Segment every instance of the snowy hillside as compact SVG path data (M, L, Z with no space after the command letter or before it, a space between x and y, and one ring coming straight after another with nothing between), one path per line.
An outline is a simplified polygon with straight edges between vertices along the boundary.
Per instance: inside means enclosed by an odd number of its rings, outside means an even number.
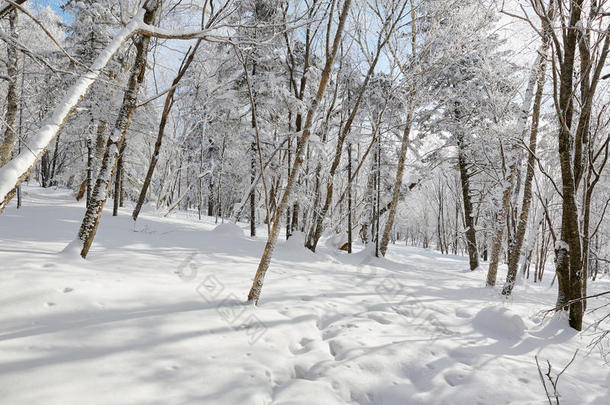
M296 237L279 245L258 308L243 304L266 238L249 238L235 225L214 226L213 220L182 217L161 219L144 212L135 228L127 210L117 218L106 215L87 261L72 252L59 253L75 236L84 208L68 191L26 188L22 209L10 206L0 218L0 283L3 287L0 320L0 403L5 404L379 404L409 405L414 404L548 404L534 359L535 354L546 368L546 359L552 363L554 375L565 366L579 347L577 357L558 382L561 404L609 405L610 371L597 351L587 352L590 335L569 329L566 320L540 316L540 311L554 306L557 288L549 286L553 272L548 269L543 285L518 285L509 303L500 298L498 291L484 287L485 271L469 272L467 258L393 244L386 259L375 259L359 245L351 256L322 245L315 254L303 248ZM590 294L610 289L610 280L606 278L590 283ZM603 303L603 297L588 305Z

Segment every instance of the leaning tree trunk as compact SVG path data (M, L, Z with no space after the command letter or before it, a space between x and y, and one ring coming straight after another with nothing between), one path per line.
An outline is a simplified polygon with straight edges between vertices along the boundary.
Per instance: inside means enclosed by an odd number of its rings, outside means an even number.
M7 107L4 122L6 129L4 134L4 138L0 147L0 167L4 166L12 157L15 141L15 130L18 107L17 83L18 77L18 53L16 48L12 43L7 43L7 59L6 63L9 80L6 99ZM18 35L16 30L17 18L17 10L13 9L10 13L9 22L11 35L14 40L18 40Z
M136 107L138 92L145 78L147 54L150 40L148 36L141 35L136 42L136 56L124 95L123 102L112 132L107 142L106 147L99 174L88 206L79 231L78 238L82 244L81 257L86 258L96 233L111 183L112 176L117 163L119 152L124 142L131 119ZM144 22L148 24L152 23L160 2L155 1L154 6L149 8L144 15Z
M248 295L248 301L257 303L259 299L263 284L265 275L269 267L281 225L281 215L286 209L295 182L303 162L303 157L311 132L314 116L325 93L330 77L332 69L341 41L343 31L348 15L351 4L351 0L345 0L333 41L331 50L327 55L325 64L321 74L318 88L315 97L308 108L303 131L298 140L295 157L290 176L287 181L284 193L273 218L273 224L256 272L252 286Z
M529 142L529 147L526 174L524 185L522 201L518 224L513 243L509 246L507 279L502 291L502 295L510 295L515 283L521 252L525 238L526 231L532 197L532 187L535 169L538 130L542 97L546 75L546 56L548 52L549 44L549 40L548 33L544 38L540 52L539 64L537 74L536 94L535 94Z
M402 185L404 169L410 134L416 93L415 83L410 84L409 99L407 105L407 117L401 143L401 147L391 203L389 207L389 214L384 229L380 247L381 254L385 256L394 222L400 193L400 189ZM416 22L417 18L416 11L413 0L410 1L411 11L411 51L413 64L417 64L418 60L417 47L417 29ZM401 67L402 74L405 78L408 77L407 72ZM392 55L396 58L395 52L391 51Z
M505 180L506 184L505 183L502 195L502 204L497 214L492 244L491 253L486 282L487 286L495 286L497 277L497 272L504 234L504 230L510 214L509 209L513 191L519 176L519 165L521 158L518 142L511 141L506 158L508 162L508 176ZM532 102L534 86L540 69L539 66L544 63L543 55L539 55L532 70L521 107L517 131L519 135L518 141L523 140L527 129L527 123Z
M404 169L410 134L412 117L412 111L409 111L405 128L402 137L400 154L398 164L392 197L389 207L389 213L388 218L385 224L380 246L381 255L385 256L389 242L391 230L392 230L397 209L400 191L402 184Z
M338 166L340 162L343 151L343 145L347 136L350 133L353 122L359 109L369 82L375 72L376 66L381 56L381 52L389 40L391 35L402 16L407 3L403 2L402 7L393 11L387 18L380 32L374 57L370 64L366 75L361 86L355 103L347 119L344 127L340 132L337 141L335 156L329 171L329 178L326 187L326 194L324 204L316 218L311 237L307 239L306 247L315 252L318 243L322 233L323 222L330 208L332 202L334 187L334 180Z
M174 95L178 84L186 72L192 62L196 52L202 40L198 40L190 53L189 52L183 61L177 76L174 79L166 97L156 139L152 156L140 194L132 215L133 220L136 221L146 198L146 195L151 182L153 174L157 164L164 135L165 128L169 114L174 103Z

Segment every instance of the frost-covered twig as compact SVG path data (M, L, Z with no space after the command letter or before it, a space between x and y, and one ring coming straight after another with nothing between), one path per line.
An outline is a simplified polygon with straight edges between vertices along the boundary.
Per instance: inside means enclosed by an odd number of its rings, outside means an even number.
M17 2L14 2L10 0L4 0L14 7L30 18L37 25L38 25L41 29L51 40L64 55L73 63L78 66L84 67L85 69L89 69L89 68L73 58L59 43L55 38L44 25L40 20L35 17L24 8L20 6Z

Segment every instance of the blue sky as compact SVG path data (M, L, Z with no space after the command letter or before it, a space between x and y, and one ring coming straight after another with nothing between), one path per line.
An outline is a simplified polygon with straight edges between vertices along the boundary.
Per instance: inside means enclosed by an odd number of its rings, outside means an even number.
M61 16L65 23L70 23L72 19L70 14L65 13L61 10L61 6L67 1L65 0L33 0L32 3L35 7L43 7L50 6L57 14Z

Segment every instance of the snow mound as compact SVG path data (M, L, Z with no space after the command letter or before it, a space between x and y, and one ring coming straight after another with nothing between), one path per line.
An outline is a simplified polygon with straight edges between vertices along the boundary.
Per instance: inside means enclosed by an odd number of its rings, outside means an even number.
M305 247L305 243L306 237L304 233L296 231L292 234L288 240L283 243L277 253L279 259L291 261L300 261L309 262L316 259L316 254Z
M63 249L58 253L62 258L64 260L69 260L71 261L81 259L80 253L82 248L82 243L78 237L73 240Z
M296 250L305 249L304 244L305 246L305 235L304 233L299 231L294 231L291 235L289 239L285 242L284 246L288 249L292 250Z
M333 249L340 249L345 245L346 245L348 241L348 237L346 232L343 232L339 233L334 233L328 238L326 242L326 246Z
M243 237L244 233L242 229L237 225L233 223L228 222L226 223L220 224L214 228L213 232L221 236L234 238Z
M473 319L472 323L474 328L486 335L496 339L517 339L523 336L525 329L525 324L521 317L507 308L501 307L494 306L484 308L477 313Z

